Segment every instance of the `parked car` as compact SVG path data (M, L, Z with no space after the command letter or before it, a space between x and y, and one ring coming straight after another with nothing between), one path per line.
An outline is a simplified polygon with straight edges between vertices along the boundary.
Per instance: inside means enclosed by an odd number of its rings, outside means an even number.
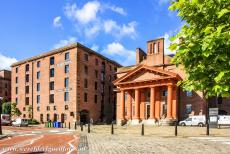
M12 126L20 126L18 127L24 126L28 126L28 119L24 119L19 118L15 119L12 123Z
M219 115L218 118L218 123L219 127L221 125L230 125L230 115Z
M198 126L203 127L205 125L206 121L206 119L204 115L199 115L197 116L191 116L188 118L184 120L179 122L179 125L184 126Z
M1 124L4 125L10 125L11 121L10 119L10 115L8 114L1 114Z

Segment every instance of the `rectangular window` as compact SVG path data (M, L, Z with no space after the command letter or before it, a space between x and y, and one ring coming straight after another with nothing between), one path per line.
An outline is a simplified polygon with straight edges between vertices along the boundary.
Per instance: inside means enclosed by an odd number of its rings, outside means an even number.
M39 69L40 65L40 61L37 61L37 66Z
M95 70L95 77L98 78L98 72L99 71Z
M39 93L40 89L40 83L37 83L37 90Z
M29 74L26 74L26 82L29 82Z
M69 73L69 65L65 65L65 73Z
M167 96L168 95L168 91L167 90L163 90L162 92L162 96Z
M88 66L84 66L84 69L85 75L88 75Z
M40 95L37 95L37 104L40 104Z
M56 110L56 106L53 106L53 110L55 111Z
M29 86L26 86L26 94L30 93L29 92Z
M154 53L157 54L158 52L158 50L157 43L154 43Z
M88 88L88 80L86 79L84 79L84 88Z
M186 95L189 97L192 97L193 95L194 94L190 91L186 91Z
M88 61L88 54L84 54L84 60L87 61Z
M190 104L186 104L186 113L189 114L192 112L192 105Z
M95 90L97 90L98 85L96 81L95 84Z
M50 106L47 106L47 111L50 111ZM47 116L48 118L48 113Z
M25 68L26 67L25 69L27 73L29 70L29 64L26 64Z
M38 111L40 111L40 107L38 105L37 110Z
M88 97L87 93L84 93L84 102L87 102L88 101Z
M64 101L69 101L69 92L65 92L64 95Z
M15 98L15 103L18 104L18 98Z
M29 97L26 97L26 105L29 105Z
M17 95L18 93L18 87L16 87L15 92Z
M51 115L47 114L47 121L50 121L50 116Z
M95 95L94 98L94 103L97 103L97 95Z
M15 80L16 83L18 83L18 77L16 77Z
M18 67L16 67L15 72L18 73Z
M95 65L99 65L97 64L99 63L97 57L95 60Z
M54 77L55 72L53 67L52 69L51 67L50 72L50 77Z
M50 103L54 103L54 94L50 94L49 101L50 99Z
M40 79L40 71L38 71L37 74L37 79Z
M65 54L65 60L69 60L69 52L68 52L66 53Z
M54 63L55 60L54 57L50 57L50 65L54 65L55 61Z
M69 78L67 78L69 77L65 78L65 84L64 82L65 88L69 88Z
M49 85L50 89L50 90L54 90L54 81L51 81Z

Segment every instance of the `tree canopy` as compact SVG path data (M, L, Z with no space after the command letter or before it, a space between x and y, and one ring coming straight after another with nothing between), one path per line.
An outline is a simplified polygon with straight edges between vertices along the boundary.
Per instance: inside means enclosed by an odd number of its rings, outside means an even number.
M171 2L170 10L179 12L177 13L185 23L179 33L171 38L171 41L182 38L179 43L172 43L169 48L171 50L176 50L177 52L173 60L173 64L174 62L177 66L182 64L187 75L186 79L177 83L182 85L183 88L190 91L194 90L204 92L206 98L212 96L224 96L222 97L230 96L230 0L179 0Z

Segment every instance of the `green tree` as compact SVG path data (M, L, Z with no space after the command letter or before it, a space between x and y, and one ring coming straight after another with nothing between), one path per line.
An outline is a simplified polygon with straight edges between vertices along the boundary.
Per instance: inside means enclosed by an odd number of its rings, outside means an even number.
M6 102L2 103L2 113L5 114L11 114L11 102Z
M204 92L204 96L208 98L212 96L224 96L222 97L230 96L230 0L178 0L176 1L172 1L169 9L178 12L178 14L185 23L184 25L178 34L171 38L171 41L181 38L184 38L178 43L172 43L169 48L171 50L176 50L177 52L173 59L173 63L177 65L182 65L187 75L185 79L177 84L181 85L185 89L190 91L194 90Z
M33 110L32 112L32 106L30 104L27 108L28 113L27 111L28 115L28 116L31 120L32 118L32 114Z
M12 117L16 116L14 117L18 117L22 114L21 111L17 108L17 104L15 103L11 103L11 115Z

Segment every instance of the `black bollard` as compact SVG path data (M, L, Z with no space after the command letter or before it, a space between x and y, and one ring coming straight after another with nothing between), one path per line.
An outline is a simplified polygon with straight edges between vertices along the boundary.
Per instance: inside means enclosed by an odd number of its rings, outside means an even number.
M178 133L177 128L178 123L176 119L175 124L175 135L176 137Z
M142 124L142 128L141 135L144 136L144 124Z
M77 122L75 122L75 130L77 130Z
M88 123L88 133L90 133L90 123Z
M69 129L71 129L71 126L69 121Z
M83 126L81 122L80 126L81 124L81 131L83 131Z
M111 130L111 134L114 134L114 128L113 123L112 121Z

